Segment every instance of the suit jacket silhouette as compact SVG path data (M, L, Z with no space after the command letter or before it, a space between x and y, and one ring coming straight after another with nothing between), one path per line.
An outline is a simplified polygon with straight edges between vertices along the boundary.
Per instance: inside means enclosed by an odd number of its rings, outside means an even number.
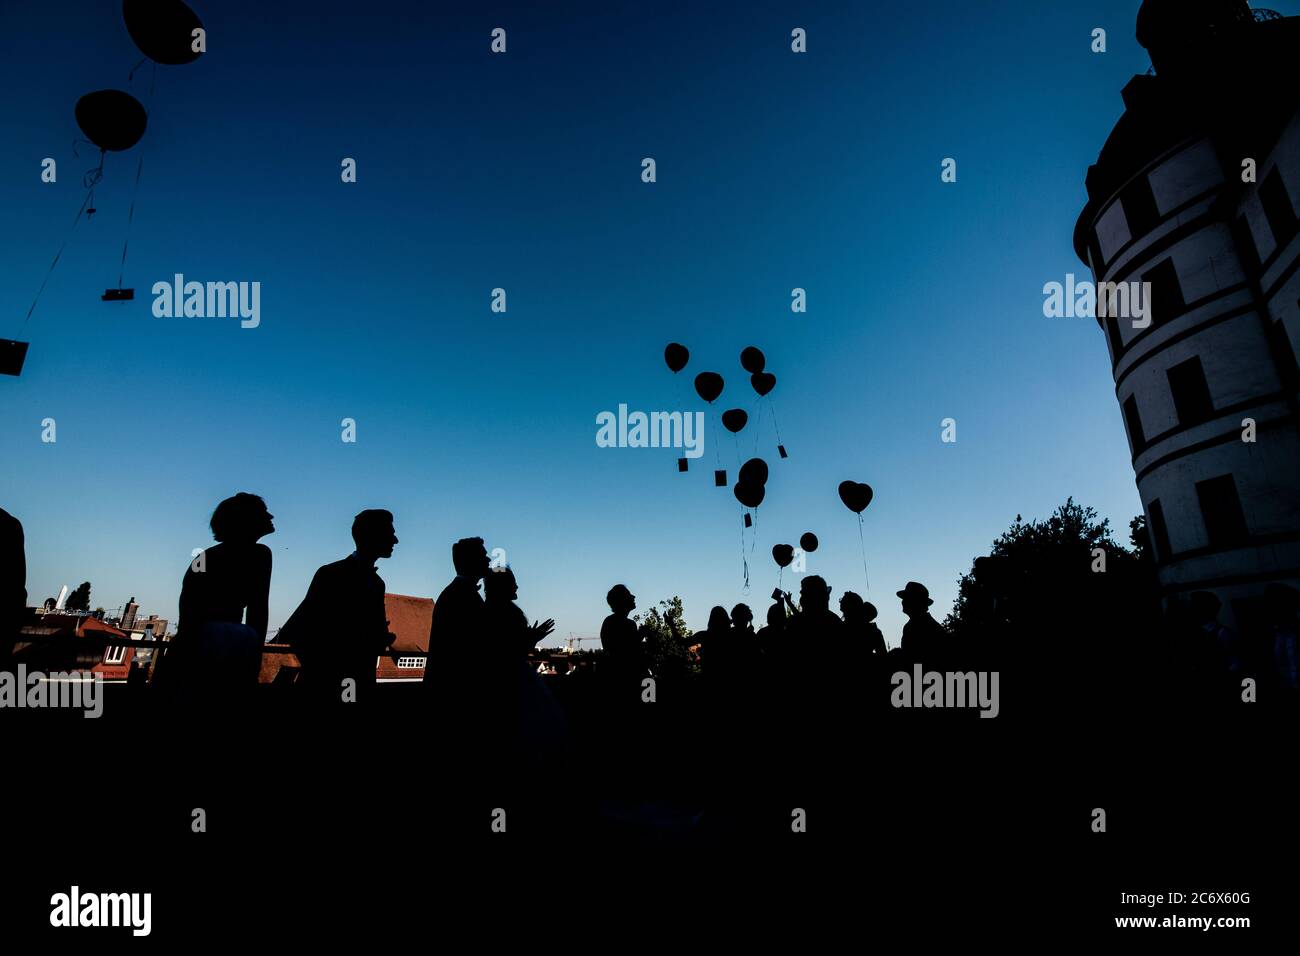
M302 678L305 683L338 687L344 678L354 678L359 685L375 683L377 658L388 646L388 625L384 603L385 583L372 565L355 554L319 568L301 604L282 628L276 640L293 646L302 666Z
M482 643L486 615L483 599L478 590L478 583L466 577L458 575L440 594L435 603L431 622L428 648L432 662L435 649L440 643L445 646L452 642L459 642L467 648L471 662L484 650ZM423 680L430 685L435 681L433 667L426 667Z

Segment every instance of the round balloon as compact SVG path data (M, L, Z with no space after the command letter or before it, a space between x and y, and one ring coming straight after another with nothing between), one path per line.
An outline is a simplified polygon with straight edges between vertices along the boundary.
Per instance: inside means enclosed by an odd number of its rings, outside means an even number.
M810 553L816 551L819 545L818 537L813 532L805 532L800 539L800 546L803 551Z
M779 567L784 568L790 565L793 560L794 555L792 546L785 544L778 544L773 546L772 551L773 558Z
M147 115L142 105L130 94L120 90L108 89L86 94L79 99L75 107L76 120L84 135L89 141L106 151L120 151L129 149L136 145L144 134L147 123Z
M755 482L748 482L741 480L735 485L733 491L738 501L747 508L758 508L765 496L765 489L763 485Z
M203 27L201 20L187 5L179 0L123 0L123 17L129 36L143 54L157 63L167 65L181 65L193 62L202 54L193 49L195 39L193 31Z
M764 371L760 371L751 375L751 383L754 389L759 396L765 396L775 387L776 381L776 377L772 374Z
M667 365L673 373L678 373L687 365L689 358L689 352L686 347L678 343L671 343L665 348L664 358Z
M765 367L765 357L762 351L752 345L744 349L740 356L741 364L745 371L756 374L762 372Z
M839 495L844 504L852 511L859 514L871 503L874 492L868 484L846 480L839 485Z
M760 458L751 458L741 467L738 478L740 483L764 486L769 476L769 471L766 462Z
M733 433L737 433L743 429L747 423L748 419L747 413L741 409L731 409L724 412L721 417L722 423L727 430Z
M720 396L724 388L724 382L722 376L714 372L701 372L696 376L694 384L697 392L701 398L710 404Z

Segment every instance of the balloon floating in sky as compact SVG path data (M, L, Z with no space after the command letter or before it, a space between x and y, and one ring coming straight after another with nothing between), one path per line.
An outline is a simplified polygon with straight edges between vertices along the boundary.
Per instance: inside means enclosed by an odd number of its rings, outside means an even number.
M694 384L698 395L705 401L710 404L722 394L724 387L724 381L721 375L715 372L701 372L696 376Z
M137 99L130 94L120 90L108 89L86 94L79 99L75 107L76 120L84 136L103 151L122 151L130 149L140 141L146 129L147 117L144 108Z
M753 482L747 482L742 479L733 487L733 492L738 501L747 508L757 508L762 502L765 496L765 488L761 483Z
M687 364L689 360L689 352L686 347L678 343L671 343L665 348L664 355L665 361L670 370L675 374L681 371Z
M744 349L741 353L740 358L741 364L745 371L756 374L762 372L765 367L765 357L762 351L752 345Z
M844 504L854 513L861 514L872 501L874 492L868 484L845 480L839 486L839 495Z
M751 383L756 393L760 396L766 396L776 386L776 377L772 374L764 371L760 371L751 375Z
M800 546L803 551L810 553L816 551L819 545L818 537L813 532L805 532L800 539Z
M734 434L742 430L745 426L748 420L748 414L742 409L731 409L724 412L721 417L722 423L726 429Z
M741 468L739 474L739 482L743 484L752 484L764 487L769 475L768 465L760 458L751 458Z
M123 18L129 35L144 56L161 65L185 65L197 59L203 54L194 50L195 41L194 31L203 28L202 22L192 9L179 0L123 0L122 8Z
M792 563L794 555L792 546L785 544L778 544L773 546L772 553L774 559L776 563L780 568L784 568L788 566Z

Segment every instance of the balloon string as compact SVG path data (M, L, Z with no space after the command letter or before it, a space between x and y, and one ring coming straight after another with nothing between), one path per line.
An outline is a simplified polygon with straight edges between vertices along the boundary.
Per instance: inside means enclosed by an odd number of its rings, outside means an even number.
M771 415L777 440L779 446L782 442L774 404L769 400Z
M750 584L748 564L745 548L744 535L745 531L744 518L744 510L742 507L741 536L741 544L742 564L744 587L745 594L749 591Z
M88 188L86 196L73 222L65 234L64 238L36 294L23 323L20 333L25 329L44 290L50 276L54 270L70 238L71 234L90 202L94 189L93 182ZM102 168L102 153L101 155L101 170Z
M139 159L136 177L129 209L127 227L123 248L119 274L119 290L123 287L124 268L127 255L135 204L142 172L144 155L142 146Z
M862 556L864 571L864 578L866 581L866 588L868 592L870 588L869 581L869 576L867 570L867 563L865 555L865 546L863 534L863 518L860 512L858 516L860 540L860 547Z

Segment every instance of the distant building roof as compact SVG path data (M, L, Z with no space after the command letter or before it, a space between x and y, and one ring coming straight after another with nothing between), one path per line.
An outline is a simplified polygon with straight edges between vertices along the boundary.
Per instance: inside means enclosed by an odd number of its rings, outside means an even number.
M423 652L428 650L428 641L434 604L434 599L387 593L385 597L385 608L390 630L397 638L392 647L396 652Z

